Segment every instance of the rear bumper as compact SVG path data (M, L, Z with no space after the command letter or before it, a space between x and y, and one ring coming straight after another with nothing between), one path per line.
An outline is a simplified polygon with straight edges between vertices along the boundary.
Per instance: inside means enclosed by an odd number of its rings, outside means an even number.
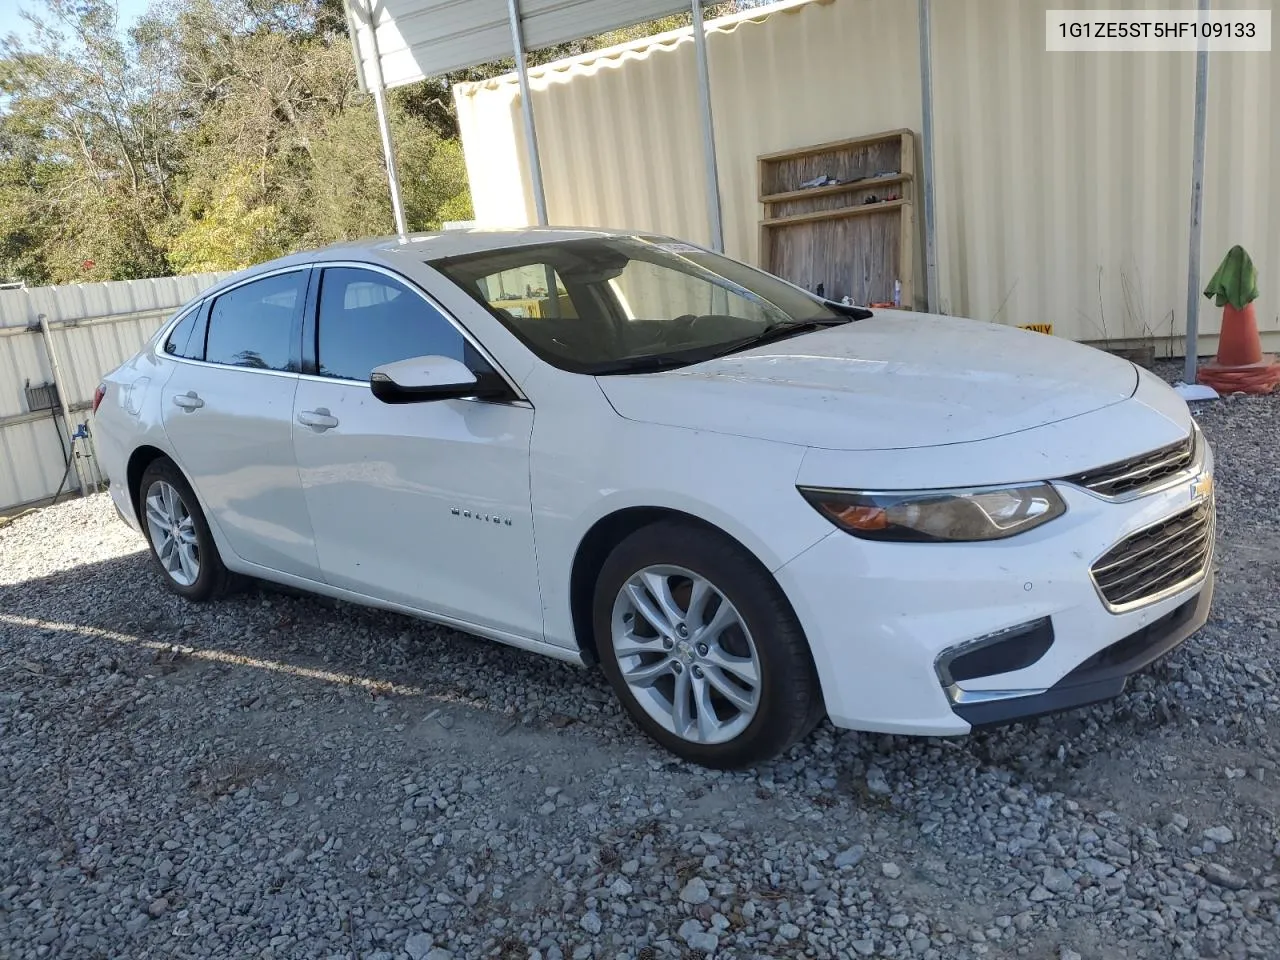
M120 520L137 532L141 532L140 523L135 515L134 508L128 493L123 484L113 480L108 487L113 506Z
M975 728L990 727L1077 708L1115 698L1123 693L1130 677L1169 653L1203 626L1209 617L1215 580L1210 572L1199 593L1159 619L1102 650L1042 693L1030 696L981 702L955 704L952 708L955 714Z

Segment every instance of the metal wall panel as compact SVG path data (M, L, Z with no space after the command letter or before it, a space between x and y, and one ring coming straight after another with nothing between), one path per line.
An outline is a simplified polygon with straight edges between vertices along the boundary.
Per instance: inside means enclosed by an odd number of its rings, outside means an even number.
M64 474L65 464L62 445L59 439L61 428L53 418L45 417L37 420L0 426L0 514L6 513L10 507L43 499L53 496ZM74 475L67 479L71 489L75 489Z
M933 0L933 36L939 278L944 312L1009 323L1052 322L1057 334L1083 340L1159 337L1158 346L1180 354L1185 327L1194 63L1193 53L1046 53L1044 35L1046 9L1099 7L1088 0ZM826 3L776 5L711 23L708 44L727 252L754 262L757 255L757 154L901 127L920 130L920 103L916 4L896 0L832 0ZM677 32L539 68L531 78L552 221L636 228L707 239L690 32ZM1212 55L1201 277L1206 281L1232 243L1244 243L1261 271L1259 322L1269 342L1280 343L1280 300L1267 278L1280 278L1280 71L1266 53ZM514 76L455 89L477 216L484 223L521 224L533 221ZM1201 297L1201 352L1212 351L1221 313ZM1122 0L1111 8L1193 8L1193 0ZM916 204L917 239L922 241L923 214Z
M726 252L753 261L758 247L757 155L779 149L919 124L920 104L918 75L900 76L899 57L915 45L915 5L894 0L793 0L708 22L708 50ZM534 69L529 73L550 217L552 223L630 228L668 233L703 243L710 242L692 30L687 28ZM455 94L477 220L492 225L527 224L534 220L528 165L520 129L519 89L514 74L479 83L458 85Z
M28 381L34 385L50 382L52 375L39 334L0 332L0 419L28 412L23 388Z
M41 314L47 318L60 369L60 386L70 408L73 425L89 420L87 409L101 377L137 352L168 315L227 274L204 274L179 277L0 291L0 509L53 496L63 475L66 461L59 436L65 437L61 415L29 414L24 389L25 383L40 384L53 380L53 372L39 326ZM68 484L75 490L74 474Z
M1044 51L1044 12L1051 4L1035 0L960 0L934 4L934 64L940 285L943 311L1016 323L1053 323L1056 332L1081 339L1139 337L1147 326L1169 335L1173 321L1183 329L1189 210L1193 59L1192 54L1063 54Z
M764 153L901 128L920 129L921 97L914 48L917 43L915 3L898 0L825 0L797 5L774 5L770 16L753 15L724 18L708 42L726 252L757 262L760 217L757 157ZM696 90L689 85L681 93L696 110ZM701 139L689 144L695 156L701 157ZM917 210L917 234L923 222L922 212ZM913 286L923 291L922 275Z

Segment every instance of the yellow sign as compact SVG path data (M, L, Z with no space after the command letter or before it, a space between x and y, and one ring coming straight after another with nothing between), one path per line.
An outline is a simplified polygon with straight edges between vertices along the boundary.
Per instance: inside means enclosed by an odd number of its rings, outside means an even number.
M1019 325L1019 329L1022 329L1049 335L1053 334L1053 323L1032 323Z

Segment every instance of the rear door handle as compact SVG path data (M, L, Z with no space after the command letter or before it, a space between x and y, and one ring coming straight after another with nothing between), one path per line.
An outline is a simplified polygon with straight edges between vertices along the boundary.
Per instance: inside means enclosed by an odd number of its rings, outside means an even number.
M298 422L317 430L322 431L335 427L339 424L339 420L331 415L327 408L322 407L314 410L300 412L297 417Z
M204 406L204 401L193 391L189 391L185 394L174 395L173 400L174 404L185 410L190 411L200 408Z

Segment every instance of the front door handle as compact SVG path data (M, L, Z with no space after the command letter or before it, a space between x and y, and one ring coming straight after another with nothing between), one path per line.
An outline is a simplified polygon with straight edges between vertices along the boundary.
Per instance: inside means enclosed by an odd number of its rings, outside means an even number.
M189 391L185 394L176 395L172 398L174 403L181 408L188 411L192 411L204 406L204 401L197 395L195 391Z
M306 426L322 431L335 427L339 424L339 420L331 415L327 408L322 407L314 410L300 412L297 417L298 422Z

